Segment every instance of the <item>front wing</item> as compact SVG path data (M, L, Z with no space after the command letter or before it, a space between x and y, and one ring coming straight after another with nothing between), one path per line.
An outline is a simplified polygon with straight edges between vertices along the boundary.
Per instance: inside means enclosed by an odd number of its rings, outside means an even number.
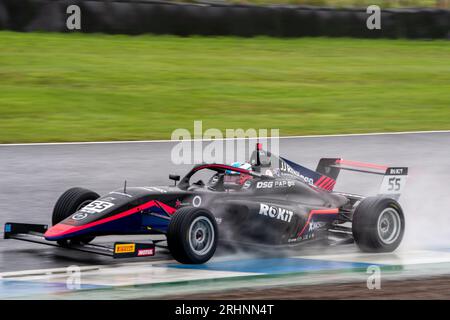
M80 244L63 246L54 241L45 240L44 233L48 230L48 225L17 223L8 223L5 224L4 231L4 239L13 239L37 243L73 250L92 253L117 258L123 258L146 257L155 255L155 243L153 242L146 243L124 242L115 242L113 246L109 246L94 244Z

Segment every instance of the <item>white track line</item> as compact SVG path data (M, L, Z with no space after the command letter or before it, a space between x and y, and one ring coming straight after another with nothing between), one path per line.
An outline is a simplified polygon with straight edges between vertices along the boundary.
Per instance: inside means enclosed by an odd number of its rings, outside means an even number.
M200 139L187 139L185 140L147 140L103 141L81 142L60 142L38 143L22 143L0 144L0 147L27 146L47 146L70 145L79 145L102 144L125 144L148 143L169 143L185 141L186 142L198 141ZM415 134L427 134L446 133L450 133L450 130L436 130L434 131L416 131L394 132L361 133L349 134L341 134L321 135L287 136L277 137L280 139L315 138L338 137L368 136L398 135ZM259 138L222 138L214 140L240 140L244 139L249 140L255 140ZM268 137L261 140L268 140L276 137ZM212 139L203 139L204 142L212 141Z
M164 259L160 260L150 260L138 262L132 262L116 264L104 265L98 265L78 266L81 272L92 271L98 271L106 269L118 269L123 268L134 267L144 265L146 266L163 264L170 263L175 263L175 260L169 259ZM13 278L33 276L49 275L60 274L66 274L69 266L65 267L42 269L37 269L17 271L4 272L0 273L0 280L2 279L6 280L9 278Z

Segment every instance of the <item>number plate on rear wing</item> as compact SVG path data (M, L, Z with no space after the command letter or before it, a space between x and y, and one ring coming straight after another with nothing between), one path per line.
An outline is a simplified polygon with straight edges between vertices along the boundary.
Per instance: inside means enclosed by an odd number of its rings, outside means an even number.
M392 196L397 199L400 195L404 188L405 187L408 173L408 167L388 167L382 181L379 191L379 195L387 195Z

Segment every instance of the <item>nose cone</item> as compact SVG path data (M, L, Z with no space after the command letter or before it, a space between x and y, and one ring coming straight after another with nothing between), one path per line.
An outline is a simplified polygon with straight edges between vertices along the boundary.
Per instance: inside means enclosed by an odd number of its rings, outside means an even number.
M56 225L47 230L44 236L46 240L58 240L66 238L69 235L75 232L76 231L76 227L60 223L61 224L56 224Z

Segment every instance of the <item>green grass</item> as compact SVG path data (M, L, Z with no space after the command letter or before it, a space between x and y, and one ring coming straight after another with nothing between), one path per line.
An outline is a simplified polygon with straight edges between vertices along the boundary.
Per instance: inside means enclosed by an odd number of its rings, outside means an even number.
M123 36L0 32L0 142L32 142L155 139L170 139L171 132L178 127L192 129L194 120L203 120L203 128L279 128L281 135L350 133L394 131L450 129L450 41L369 40L312 38L294 39L255 38L249 39L227 37L217 38L158 36Z

